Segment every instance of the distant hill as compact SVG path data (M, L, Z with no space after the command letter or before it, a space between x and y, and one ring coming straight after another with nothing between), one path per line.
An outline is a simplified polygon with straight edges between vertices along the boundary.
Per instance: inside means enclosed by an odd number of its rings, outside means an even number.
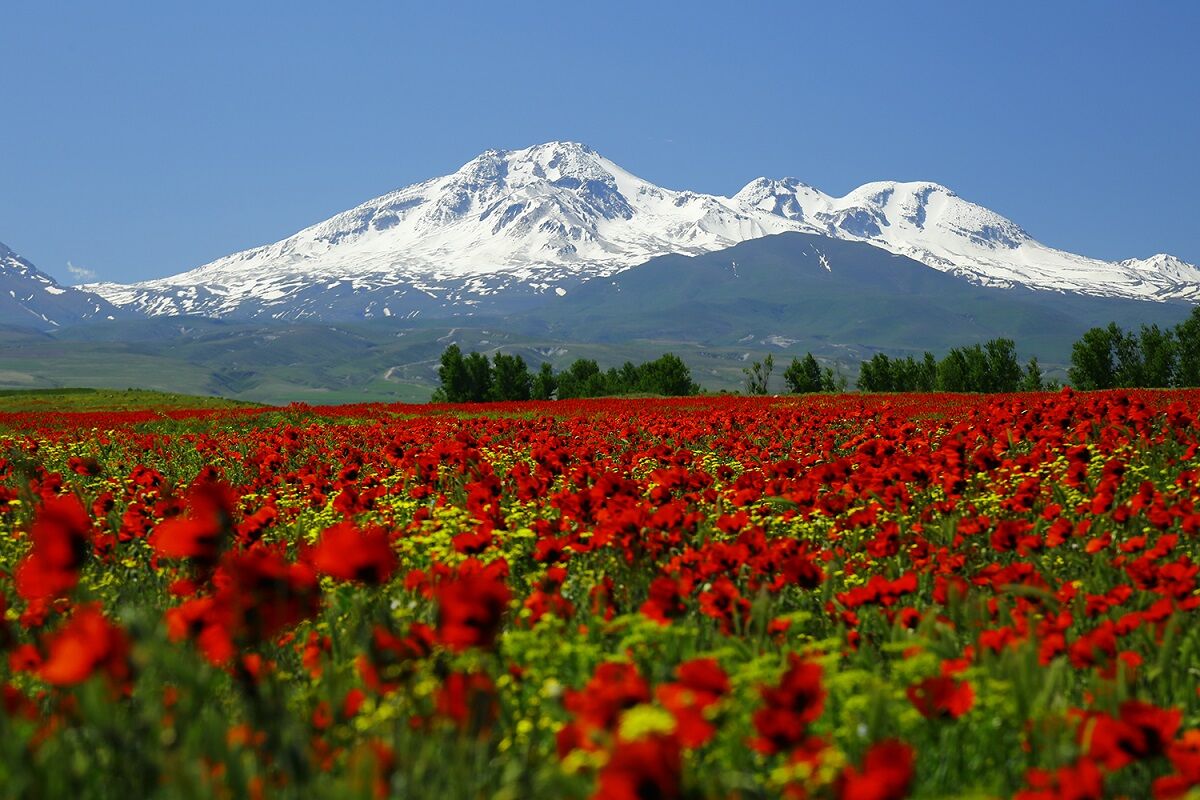
M144 409L199 408L229 408L250 407L250 404L219 397L187 395L138 389L114 390L79 387L66 387L53 389L12 389L0 390L0 412L52 411L63 412L140 410Z
M684 358L703 387L714 390L739 388L744 366L770 352L781 362L810 351L852 378L859 363L879 351L899 355L929 350L940 356L951 347L1001 336L1015 339L1022 359L1034 354L1058 377L1064 377L1072 343L1089 327L1115 321L1133 329L1144 323L1172 326L1190 313L1190 304L1139 301L1030 290L983 287L865 244L799 232L755 239L722 251L691 257L666 255L612 276L600 278L521 314L340 323L218 320L199 317L162 317L83 323L50 332L0 326L0 386L136 386L273 403L425 400L436 383L438 356L451 343L489 354L501 350L522 355L530 365L548 361L560 370L577 358L592 358L606 366L645 361L671 351Z
M41 330L47 330L88 320L128 318L136 313L117 308L94 292L61 285L5 245L0 242L0 324L24 326Z
M1014 339L1022 351L1059 364L1069 357L1071 344L1088 328L1112 321L1134 328L1142 324L1174 325L1190 313L1192 305L1096 297L1072 293L984 287L866 244L801 233L787 233L748 241L722 251L695 256L663 256L613 276L592 282L536 311L513 319L516 330L548 338L609 343L632 339L653 339L725 346L803 348L831 357L857 350L931 350L937 353L961 344L1002 336Z

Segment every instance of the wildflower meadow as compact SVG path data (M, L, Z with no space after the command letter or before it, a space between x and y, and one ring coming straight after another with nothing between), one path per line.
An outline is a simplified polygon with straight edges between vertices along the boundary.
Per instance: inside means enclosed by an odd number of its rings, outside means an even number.
M92 798L634 798L1185 797L1200 785L1200 457L1200 391L1073 392L996 395L915 394L595 400L443 406L363 406L0 413L0 796Z

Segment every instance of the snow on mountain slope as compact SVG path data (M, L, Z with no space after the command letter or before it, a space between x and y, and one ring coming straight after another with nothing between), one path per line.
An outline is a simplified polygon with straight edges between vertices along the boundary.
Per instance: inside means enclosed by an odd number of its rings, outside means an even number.
M132 305L149 313L264 314L288 317L322 315L332 293L359 292L366 317L409 308L414 298L470 305L484 297L518 287L527 292L562 291L586 278L608 274L666 253L700 253L720 249L747 239L796 229L793 223L777 215L740 207L727 198L663 189L630 174L587 147L573 143L551 143L522 150L485 152L451 175L417 184L368 202L271 245L231 255L181 275L129 286L103 284L92 287L119 305ZM316 283L326 286L325 297L307 291Z
M563 294L585 280L613 273L667 253L699 254L770 234L799 231L866 242L984 285L1015 286L1130 298L1200 300L1200 269L1169 256L1107 263L1042 246L1012 222L933 183L869 183L841 198L833 198L794 179L753 181L732 198L664 189L636 177L581 143L553 142L520 150L485 152L451 175L419 183L372 200L274 244L237 253L176 276L131 285L99 284L88 287L117 304L155 315L191 313L219 316L348 318L463 313L484 305L494 310L520 310L551 293Z
M64 287L6 246L0 242L0 323L46 329L90 319L111 319L123 314L107 301L96 294L73 287Z
M943 186L926 182L876 182L865 184L841 198L830 197L794 179L775 180L760 178L747 185L733 199L743 205L775 213L808 225L831 237L866 242L986 286L1019 287L1151 300L1200 300L1200 269L1169 255L1157 255L1147 259L1109 262L1068 253L1041 244L1013 222L992 211L965 200Z

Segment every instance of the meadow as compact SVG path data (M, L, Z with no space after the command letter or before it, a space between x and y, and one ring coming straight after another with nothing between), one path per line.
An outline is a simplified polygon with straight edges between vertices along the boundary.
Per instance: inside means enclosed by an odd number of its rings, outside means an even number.
M1200 391L1071 392L1003 395L903 394L600 400L480 404L250 407L125 396L120 410L80 395L70 407L7 399L0 413L0 792L5 797L274 797L615 798L1185 797L1200 784L1200 628L1197 624L1200 520Z

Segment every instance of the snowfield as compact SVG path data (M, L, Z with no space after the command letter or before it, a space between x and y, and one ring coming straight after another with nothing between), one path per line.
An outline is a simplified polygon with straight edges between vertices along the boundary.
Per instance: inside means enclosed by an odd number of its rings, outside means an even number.
M195 313L216 316L318 317L355 307L361 316L404 314L430 306L468 306L510 295L563 294L583 280L609 275L667 253L698 254L722 249L746 240L793 230L868 243L986 286L1008 286L1150 300L1200 300L1200 270L1170 255L1108 263L1041 245L1016 224L933 183L873 182L837 199L794 179L756 179L731 198L666 189L636 177L583 144L555 141L518 151L488 150L452 174L403 188L355 207L276 243L233 254L179 275L131 285L95 284L86 287L117 305L153 315Z

